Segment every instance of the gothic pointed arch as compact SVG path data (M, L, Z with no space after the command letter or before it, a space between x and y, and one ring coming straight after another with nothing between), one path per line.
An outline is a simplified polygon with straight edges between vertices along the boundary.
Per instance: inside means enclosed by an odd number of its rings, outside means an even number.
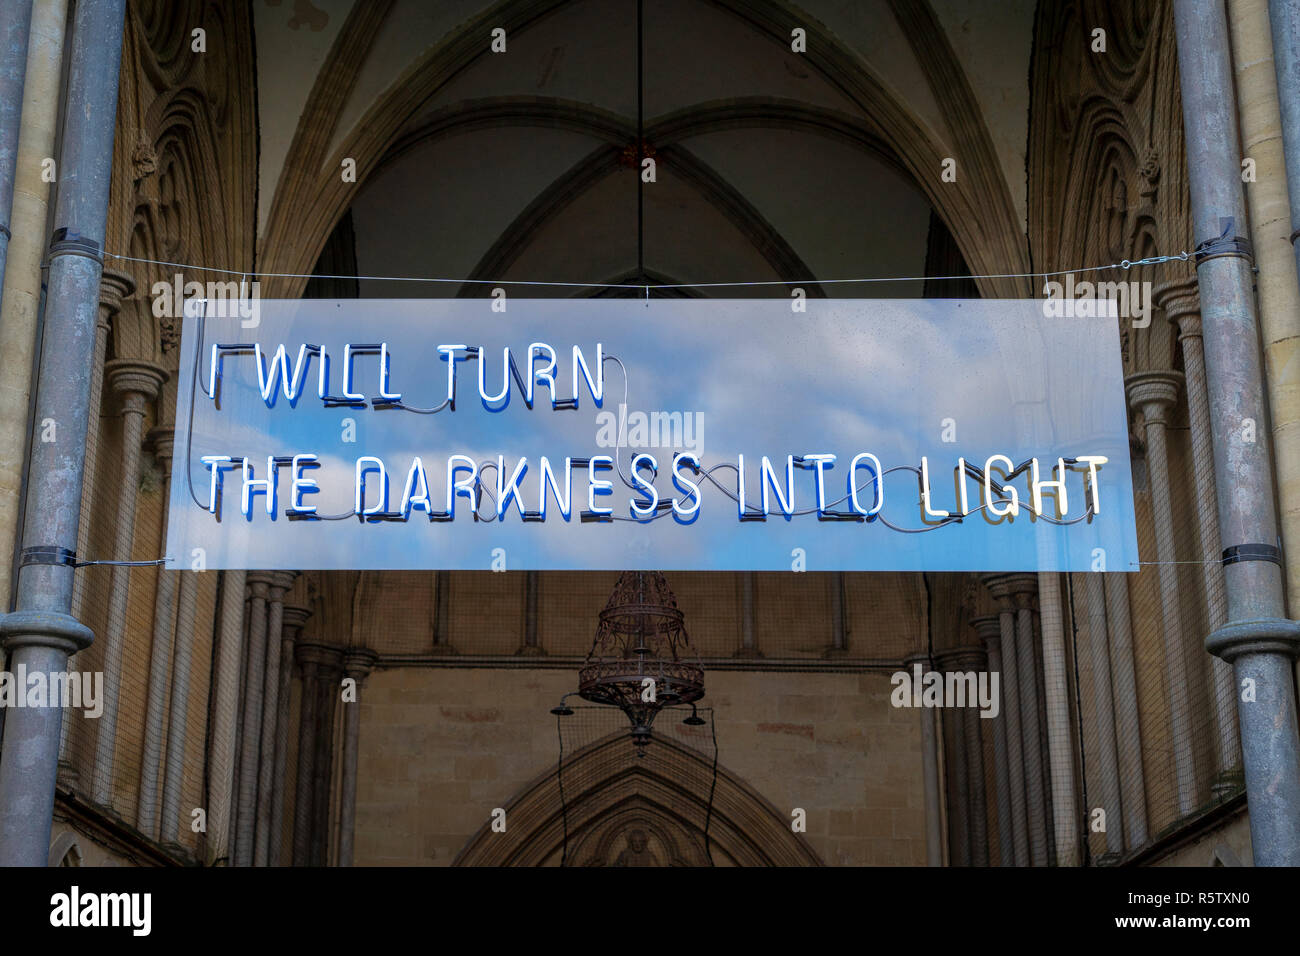
M582 749L566 760L561 778L551 767L503 805L508 823L505 832L495 832L489 820L460 852L452 865L524 866L567 865L710 865L710 853L716 865L819 866L823 863L802 834L792 833L791 822L739 776L719 765L710 809L713 763L705 754L659 734L638 760L625 733L614 733Z
M328 155L342 106L392 8L392 3L356 4L331 48L301 115L264 226L260 272L290 274L267 280L268 295L299 296L310 270L333 229L408 124L432 96L488 53L481 38L497 27L513 36L568 6L571 0L504 0L462 24L458 30L429 49L373 105ZM1015 275L1026 271L1027 255L1022 228L990 142L964 74L949 43L923 45L915 49L948 123L954 127L954 146L940 143L858 54L784 0L700 0L725 11L784 50L794 27L808 30L807 64L823 81L856 104L871 135L890 147L954 236L973 273L1009 276L977 280L982 296L1022 296L1029 286ZM894 13L902 23L923 23L942 33L927 3L896 3ZM965 171L955 182L942 182L938 173L956 147ZM338 174L344 158L355 161L355 182Z

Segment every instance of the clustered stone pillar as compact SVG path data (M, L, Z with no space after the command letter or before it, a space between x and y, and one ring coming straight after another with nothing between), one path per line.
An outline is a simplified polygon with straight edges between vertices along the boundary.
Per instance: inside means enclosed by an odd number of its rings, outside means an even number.
M985 575L982 581L999 604L999 627L1001 638L1001 649L1003 703L1006 720L1006 747L1011 809L1011 824L1010 837L1005 843L1016 867L1030 865L1029 834L1025 771L1022 742L1024 735L1021 716L1015 612L1011 583L1008 575Z
M1178 810L1181 816L1190 813L1196 805L1196 780L1189 722L1190 714L1187 693L1187 678L1170 488L1166 434L1167 416L1176 401L1184 376L1174 371L1154 371L1132 374L1126 381L1130 403L1143 414L1145 425L1149 484L1156 541L1163 636Z
M348 650L343 663L344 678L355 682L350 697L343 697L343 728L339 830L338 839L338 866L352 866L353 858L361 694L363 684L377 660L377 655L367 650L354 648Z
M999 860L1000 867L1014 865L1014 834L1008 750L1004 686L1005 674L1003 666L1001 622L998 616L977 617L971 622L986 650L988 672L992 681L992 675L998 675L998 685L994 705L997 709L997 716L987 719L993 733L995 782L997 813Z
M132 553L144 419L148 405L156 396L167 375L163 369L151 363L126 359L109 362L105 370L110 387L120 396L122 408L122 464L116 514L116 528L113 556L126 561ZM111 570L108 622L104 637L106 644L104 668L104 709L99 720L92 794L94 801L108 807L112 802L117 720L122 689L121 683L131 571L129 567L117 565Z
M1189 414L1198 537L1202 559L1202 582L1207 604L1207 634L1226 624L1227 604L1222 563L1218 560L1222 551L1217 519L1215 476L1208 394L1206 381L1199 300L1196 279L1192 278L1162 285L1156 290L1154 300L1177 328L1183 357ZM1205 654L1209 672L1215 722L1218 775L1215 788L1224 794L1233 787L1225 786L1240 767L1240 748L1232 666L1220 658ZM1201 653L1202 635L1197 643L1196 652Z
M1033 573L991 576L987 580L994 597L1014 607L1015 623L1016 673L1018 688L1021 737L1020 744L1023 766L1027 825L1028 865L1047 866L1049 859L1047 809L1045 793L1047 771L1043 761L1038 670L1033 622L1032 599L1037 590L1037 578ZM1003 658L1005 664L1009 656L1005 652Z

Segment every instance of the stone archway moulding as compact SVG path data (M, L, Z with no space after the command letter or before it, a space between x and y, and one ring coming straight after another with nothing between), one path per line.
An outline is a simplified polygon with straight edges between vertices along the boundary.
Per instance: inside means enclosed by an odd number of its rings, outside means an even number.
M507 832L494 832L488 821L454 859L453 866L534 866L559 863L567 821L569 865L589 865L602 856L617 827L639 827L666 835L659 843L676 847L677 862L704 864L704 828L707 815L713 857L718 863L752 866L819 866L823 863L802 836L791 831L789 815L783 816L745 781L719 765L710 815L708 805L713 767L703 754L658 734L642 759L635 758L626 733L615 733L573 754L564 764L564 800L554 767L533 780L505 805Z

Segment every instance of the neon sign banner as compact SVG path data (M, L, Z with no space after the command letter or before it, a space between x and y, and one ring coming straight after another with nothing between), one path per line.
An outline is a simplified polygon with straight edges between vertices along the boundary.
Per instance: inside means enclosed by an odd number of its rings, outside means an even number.
M1051 318L1032 300L745 300L510 299L503 312L489 300L263 300L256 311L188 316L184 322L168 532L168 568L404 569L989 570L1135 570L1137 549L1117 318Z

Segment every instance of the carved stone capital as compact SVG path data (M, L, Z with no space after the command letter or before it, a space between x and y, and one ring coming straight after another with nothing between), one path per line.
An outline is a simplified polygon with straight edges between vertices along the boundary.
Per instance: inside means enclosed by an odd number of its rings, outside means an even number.
M912 671L915 665L921 665L923 673L933 668L933 662L929 654L925 652L918 652L904 658L902 663L907 670Z
M246 585L251 595L257 597L266 598L269 590L273 585L275 572L267 571L248 571L246 578Z
M1001 630L1000 617L996 615L987 615L972 619L971 623L981 641L987 646L1000 641L1001 637Z
M101 276L98 301L99 307L97 324L107 329L111 317L119 311L123 300L133 295L136 288L135 280L128 274L110 269L104 269Z
M132 359L116 359L105 364L105 377L113 390L128 399L133 395L138 395L147 400L152 400L157 396L162 385L169 378L168 371L153 363Z
M355 679L359 686L369 674L378 660L378 655L373 651L363 648L350 648L343 657L343 670L344 676Z
M173 458L174 442L174 428L170 426L161 426L153 429L148 433L148 438L153 448L154 457L160 464L166 472L170 473L170 465Z
M284 639L290 639L293 634L300 632L312 615L311 609L294 605L285 605L282 612L283 631Z
M1030 606L1033 597L1037 592L1037 576L1031 573L1001 573L981 576L982 582L1003 610L1013 610Z
M279 600L287 590L291 588L299 572L289 571L274 571L268 572L269 578L268 586L275 593L272 600Z
M973 645L964 645L939 652L936 656L936 662L939 669L945 672L966 671L977 671L984 670L987 666L987 654L983 648Z
M326 673L338 673L342 667L344 656L343 650L337 647L318 643L300 643L296 646L296 656L299 663L304 666L311 665Z
M1163 310L1170 321L1178 328L1181 339L1201 335L1201 321L1198 283L1194 275L1190 277L1158 284L1153 291L1153 301L1157 308Z
M1141 411L1148 425L1155 423L1164 423L1169 410L1176 402L1183 384L1184 377L1181 373L1171 370L1161 370L1136 373L1127 377L1125 383L1129 403L1132 407Z

